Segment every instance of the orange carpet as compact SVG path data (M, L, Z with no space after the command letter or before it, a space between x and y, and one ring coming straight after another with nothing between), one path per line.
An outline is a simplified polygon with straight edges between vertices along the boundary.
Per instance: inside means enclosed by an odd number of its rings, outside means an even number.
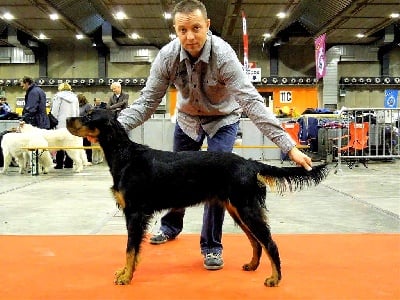
M225 267L219 271L207 271L203 269L199 248L199 236L186 234L164 245L155 246L144 243L141 261L131 284L127 286L114 286L113 281L113 272L124 264L125 236L0 236L0 299L150 299L350 299L400 299L400 235L396 234L298 235L274 235L281 253L283 278L278 288L268 288L263 285L264 280L270 273L269 262L264 254L259 270L252 272L241 271L241 265L249 260L251 253L250 245L244 235L225 234L223 239Z

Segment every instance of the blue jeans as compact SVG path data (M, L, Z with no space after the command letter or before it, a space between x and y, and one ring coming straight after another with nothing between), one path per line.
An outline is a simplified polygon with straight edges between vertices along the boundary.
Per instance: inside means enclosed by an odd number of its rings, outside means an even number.
M173 151L199 151L205 138L207 137L208 151L231 152L236 138L239 125L239 121L237 123L220 128L216 134L211 139L204 131L199 141L195 141L184 133L177 123L175 129ZM221 242L222 234L222 227L224 219L225 209L221 206L217 204L212 204L206 203L204 206L203 221L200 242L201 253L204 255L210 253L222 253L223 246ZM183 220L185 213L185 208L181 209L172 209L165 215L161 219L161 226L160 230L171 238L175 237L182 231L183 225Z

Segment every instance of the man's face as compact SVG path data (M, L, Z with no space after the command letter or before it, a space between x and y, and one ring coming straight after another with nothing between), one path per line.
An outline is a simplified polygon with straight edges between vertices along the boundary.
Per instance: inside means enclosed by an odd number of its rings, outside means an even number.
M114 94L119 95L121 92L121 87L116 85L111 85L110 88L112 90Z
M23 90L27 90L29 87L29 83L27 82L21 82L21 84L20 84Z
M174 28L182 46L192 57L197 58L200 56L203 47L206 41L207 37L207 33L209 29L210 23L210 19L205 19L200 10L198 9L188 14L180 13L176 13L174 20Z

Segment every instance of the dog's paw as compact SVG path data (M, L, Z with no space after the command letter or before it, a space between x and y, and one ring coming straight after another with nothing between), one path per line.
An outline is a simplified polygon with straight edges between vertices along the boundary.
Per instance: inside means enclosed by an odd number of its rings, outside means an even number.
M117 271L116 270L114 282L117 285L126 285L130 283L132 278L133 274L128 272L126 268L127 267L125 267L121 269Z
M279 283L279 279L275 277L271 276L272 277L267 278L264 283L265 286L270 287L277 287Z
M246 271L252 271L256 270L259 264L246 263L248 264L244 264L242 267L243 270Z

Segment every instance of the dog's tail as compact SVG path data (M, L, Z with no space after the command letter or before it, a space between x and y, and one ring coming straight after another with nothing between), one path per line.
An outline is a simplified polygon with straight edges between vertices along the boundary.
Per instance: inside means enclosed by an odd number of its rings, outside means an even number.
M291 192L300 190L306 187L319 184L322 180L326 178L329 172L327 164L323 164L313 167L311 171L307 171L302 167L276 167L265 164L261 166L257 175L258 180L262 183L269 186L272 191L275 191L281 194L286 191L290 191Z

